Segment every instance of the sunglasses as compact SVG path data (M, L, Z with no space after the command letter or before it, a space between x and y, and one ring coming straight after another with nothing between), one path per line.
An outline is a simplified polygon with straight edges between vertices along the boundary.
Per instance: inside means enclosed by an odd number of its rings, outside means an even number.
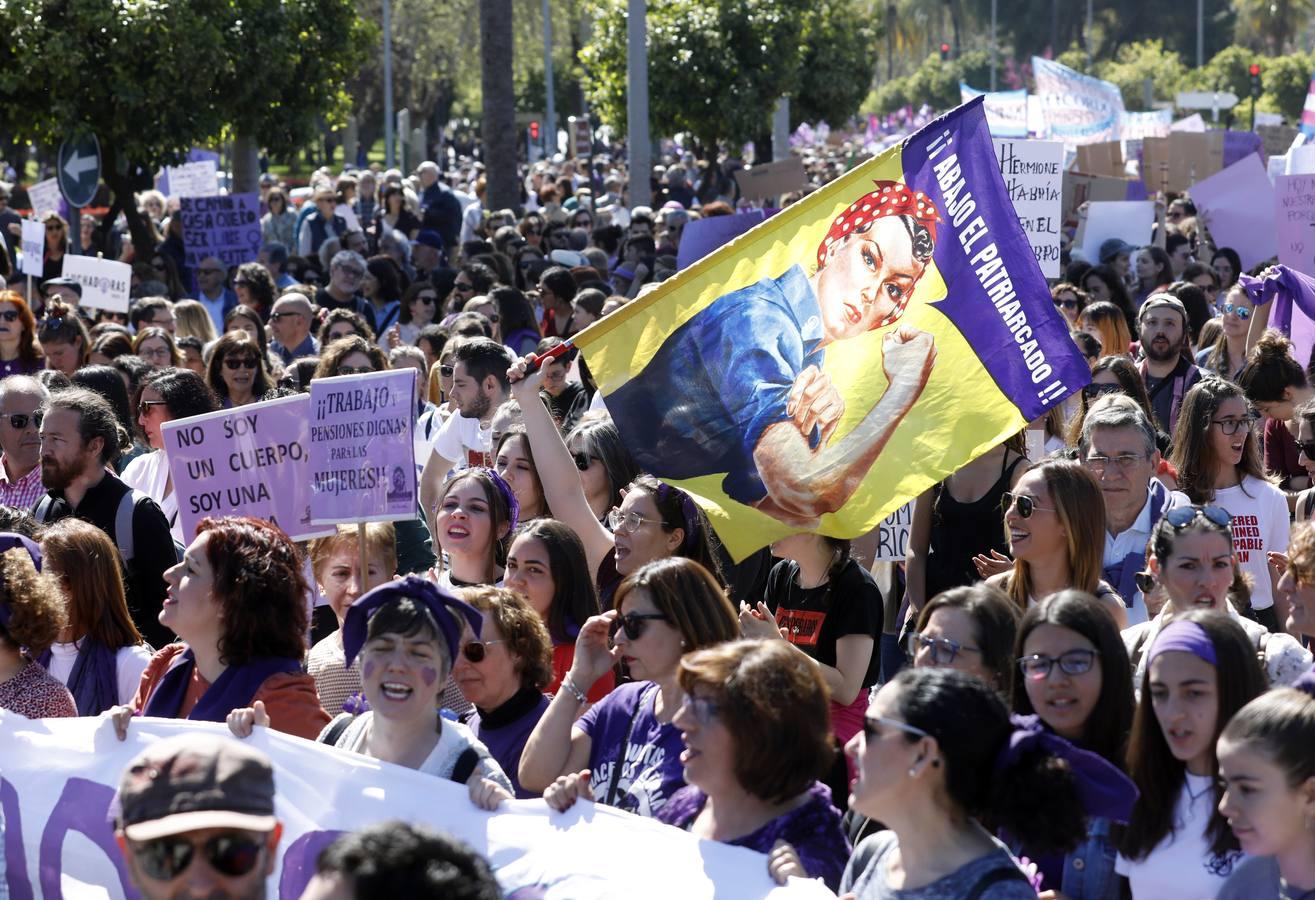
M1073 649L1054 657L1041 654L1033 654L1019 658L1017 662L1024 677L1033 681L1041 681L1048 678L1054 666L1058 664L1061 671L1067 675L1074 676L1085 674L1092 669L1096 656L1096 651L1087 649Z
M1227 302L1223 305L1222 309L1225 314L1232 314L1242 321L1248 320L1252 312L1250 308L1243 306L1234 304L1230 302Z
M708 726L720 711L720 706L713 699L706 697L702 697L686 694L683 700L681 708L688 711L691 716L702 726Z
M156 406L167 407L166 401L160 400L140 400L137 411L140 418L149 415L151 408Z
M14 430L25 430L30 422L35 428L39 429L43 420L43 413L39 412L29 414L9 414L8 419L9 423Z
M1016 507L1020 517L1024 519L1030 518L1035 510L1055 511L1054 508L1041 506L1028 496L1007 492L1002 495L1001 507L1003 512L1007 514L1009 510Z
M269 317L271 322L277 321L282 318L296 316L303 316L303 313L292 311L284 311L280 312L275 312Z
M1075 299L1060 299L1056 298L1054 301L1055 306L1068 310L1076 310L1078 307L1078 301Z
M669 617L661 613L643 614L631 612L617 617L611 624L611 633L614 637L618 632L623 630L627 639L631 641L638 640L644 632L646 621L670 621Z
M258 361L253 358L243 358L241 359L229 357L224 359L224 365L228 370L249 369L254 369L258 368Z
M376 371L370 366L355 366L341 365L336 368L336 373L341 376L349 375L368 374Z
M572 458L577 469L582 472L587 471L595 458L583 452L572 453ZM1315 455L1310 455L1314 460Z
M413 300L429 305L435 305L437 302L437 296L430 294L422 294L416 296Z
M199 268L196 273L203 275L224 274L224 270L217 268Z
M445 378L451 378L454 374L454 366L450 365L439 365L439 371L440 375Z
M134 850L143 872L153 879L166 882L175 879L189 867L199 847L183 836L171 836L134 845ZM220 874L229 877L239 877L249 874L259 862L264 842L244 835L219 834L204 842L199 848L212 868Z
M1298 445L1302 453L1310 460L1315 460L1315 442L1299 442Z
M13 322L19 319L20 315L18 311L14 310L5 310L0 312L0 319L6 322Z
M485 660L487 653L487 648L492 645L500 643L505 643L505 640L482 641L472 641L463 645L462 650L462 654L466 660L472 663L479 663Z
M453 291L465 293L466 292L473 292L474 288L472 284L454 283L453 287Z
M1229 528L1231 521L1231 514L1221 507L1210 505L1202 506L1188 506L1176 507L1167 511L1164 516L1165 520L1177 531L1184 529L1200 518L1204 518L1210 523L1223 528Z
M865 741L874 741L880 738L880 727L893 728L919 737L928 738L933 737L929 732L905 722L899 720L876 716L865 716L863 728Z
M949 639L926 636L917 632L912 632L906 639L906 651L910 657L917 657L921 653L926 651L932 663L937 666L948 666L952 664L959 653L964 651L981 653L979 648L967 647Z
M1107 394L1122 393L1123 390L1121 384L1098 384L1093 382L1086 385L1082 388L1082 394L1089 402Z

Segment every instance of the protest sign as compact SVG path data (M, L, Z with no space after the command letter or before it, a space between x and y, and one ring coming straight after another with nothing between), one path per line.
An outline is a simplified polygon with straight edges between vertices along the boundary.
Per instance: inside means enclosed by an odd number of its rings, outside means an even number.
M1276 178L1274 183L1275 219L1277 230L1278 256L1280 263L1308 275L1315 275L1315 175L1284 175Z
M807 180L802 161L797 157L793 156L787 159L737 170L734 174L742 195L751 201L773 199L780 195L800 190L807 186Z
M1218 172L1223 168L1224 140L1222 131L1210 131L1205 133L1173 132L1166 138L1148 138L1143 143L1142 179L1151 194L1161 190L1186 191L1195 183Z
M63 258L62 275L78 282L83 287L79 305L119 313L128 313L132 270L129 264L116 261L67 253Z
M677 270L683 269L766 220L766 212L759 208L727 216L713 216L689 221L681 233L677 257Z
M1085 174L1100 175L1122 178L1125 174L1121 142L1116 141L1080 145L1076 149L1076 160L1073 171Z
M1315 174L1315 144L1305 144L1291 148L1287 153L1285 175Z
M687 490L708 514L720 537L736 560L787 534L804 530L849 539L872 532L888 515L1088 382L1091 375L1052 302L1034 253L1013 209L987 127L982 98L976 98L778 213L760 226L667 280L657 289L575 335L623 440L641 469ZM786 411L789 395L825 373L836 398L828 425L803 432ZM866 273L882 257L902 260L900 274L885 282Z
M1175 132L1194 133L1204 133L1207 129L1206 125L1202 117L1198 112L1184 118L1172 122L1169 130Z
M300 540L333 533L335 529L312 525L309 443L309 394L301 394L164 423L161 432L178 501L183 534L190 539L201 519L208 516L242 515L265 519L280 527L291 539Z
M1060 222L1063 174L1062 165L1064 150L1061 142L995 139L994 145L1007 192L1034 252L1043 276L1057 279L1060 275Z
M408 368L392 371L324 378L310 382L309 475L311 486L311 520L314 525L409 519L417 514L416 475L413 442L416 369Z
M907 555L907 546L911 529L913 504L911 500L881 521L878 527L878 538L874 561L889 562L904 560Z
M1120 136L1123 141L1139 141L1151 137L1164 137L1171 131L1172 110L1156 110L1147 112L1123 112L1120 121Z
M1150 242L1152 226L1155 220L1155 203L1151 201L1121 201L1117 202L1094 202L1089 205L1082 250L1093 263L1099 261L1099 250L1102 243L1112 238L1119 238L1135 246L1142 246Z
M1299 133L1298 129L1289 126L1279 125L1262 125L1258 123L1255 129L1263 141L1263 153L1268 157L1285 155Z
M817 900L834 897L820 882L798 879L778 888L768 873L766 855L723 843L701 840L683 830L598 804L581 802L565 813L551 812L543 800L506 801L493 813L481 811L469 801L466 787L431 775L258 727L245 743L271 757L275 784L275 813L283 828L274 871L265 884L266 897L297 900L314 874L319 853L339 835L397 818L451 835L488 860L506 897L568 897L580 900L609 897L753 900ZM32 720L0 710L0 744L5 750L0 790L10 898L136 898L109 819L111 803L129 762L151 743L164 738L201 732L232 739L225 725L210 722L135 718L124 741L116 740L108 717Z
M1032 62L1037 94L1043 107L1048 130L1045 136L1071 144L1083 144L1119 140L1121 117L1124 111L1123 99L1118 87L1112 83L1084 75L1057 62L1034 56Z
M63 198L56 178L50 178L28 186L27 191L32 215L38 218L50 212L60 212L63 205Z
M261 231L258 194L250 193L221 196L184 197L180 203L187 268L196 269L202 260L212 257L217 259L227 268L256 260L261 244Z
M1191 193L1199 214L1203 216L1215 244L1232 248L1239 253L1243 269L1249 270L1276 255L1277 247L1274 211L1274 189L1258 156L1253 154L1193 186Z
M20 269L22 273L38 278L42 278L44 269L45 223L26 219L21 222L21 246L22 256Z
M1026 137L1028 133L1028 96L1025 89L1009 91L985 92L973 88L961 82L961 101L966 102L979 95L984 96L984 107L990 132L994 137Z
M185 163L179 166L166 168L167 186L170 197L179 198L208 197L219 194L217 164L215 160L203 159Z
M1072 219L1078 207L1087 202L1108 201L1118 201L1134 199L1130 194L1137 182L1132 179L1085 175L1068 171L1063 175L1063 217L1066 222Z

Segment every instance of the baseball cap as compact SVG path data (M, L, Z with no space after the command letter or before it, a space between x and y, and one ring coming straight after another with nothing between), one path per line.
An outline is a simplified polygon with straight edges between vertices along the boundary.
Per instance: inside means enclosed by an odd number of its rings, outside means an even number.
M1188 321L1187 313L1184 305L1180 300L1168 293L1158 293L1150 296L1143 303L1138 313L1139 320L1147 314L1147 312L1155 308L1166 307L1174 309L1181 317L1184 323Z
M1101 243L1099 251L1100 263L1107 263L1118 256L1125 253L1130 253L1138 248L1136 246L1126 242L1119 238L1110 238Z
M444 249L444 244L442 236L438 231L430 229L426 229L420 231L414 240L414 244L421 244L440 251Z
M49 288L53 286L69 286L79 298L82 296L82 287L80 283L71 278L61 276L44 281L41 286L43 293Z
M271 762L264 754L240 742L215 735L193 733L156 741L130 762L122 778L117 798L117 823L129 840L144 841L206 828L227 828L266 833L272 831L277 823L274 808L274 782Z

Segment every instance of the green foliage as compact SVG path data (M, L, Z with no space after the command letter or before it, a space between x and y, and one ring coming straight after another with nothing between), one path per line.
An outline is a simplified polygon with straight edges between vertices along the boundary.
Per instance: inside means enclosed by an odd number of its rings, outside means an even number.
M1262 66L1262 84L1264 93L1261 99L1261 107L1279 112L1293 122L1299 121L1305 103L1315 64L1315 58L1306 53L1296 53L1261 61ZM1247 95L1244 90L1238 97Z
M1056 58L1057 62L1084 74L1093 74L1088 64L1088 56L1087 51L1075 44Z
M720 141L743 142L766 131L777 98L797 92L806 45L799 38L815 5L807 0L652 0L647 9L650 121L654 133L671 134L688 131L702 147L711 147ZM586 93L603 121L620 130L625 126L627 0L600 0L594 6L594 30L591 43L581 50L581 61L587 74Z
M1145 111L1144 80L1150 78L1152 83L1153 96L1157 98L1172 98L1184 77L1186 69L1180 56L1176 53L1165 49L1162 40L1151 40L1125 45L1120 48L1114 60L1096 65L1097 76L1118 86L1123 96L1125 108L1131 111Z
M820 0L804 37L805 51L798 94L791 100L791 128L802 122L815 123L821 121L837 124L843 123L856 113L869 88L877 58L876 49L879 30L870 11L852 0Z
M982 91L989 86L989 54L985 51L972 51L957 59L942 61L938 53L928 56L910 76L886 82L869 95L862 108L864 112L886 115L907 105L920 106L923 102L940 111L959 105L961 97L960 82Z

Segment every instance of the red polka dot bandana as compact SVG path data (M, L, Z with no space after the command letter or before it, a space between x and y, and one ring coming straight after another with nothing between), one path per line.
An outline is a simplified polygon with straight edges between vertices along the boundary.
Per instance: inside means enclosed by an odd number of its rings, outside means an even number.
M923 192L911 190L902 183L891 181L874 181L877 190L858 199L837 216L817 252L818 269L823 267L830 247L878 218L893 216L908 215L928 229L934 242L936 226L941 220L931 199Z

